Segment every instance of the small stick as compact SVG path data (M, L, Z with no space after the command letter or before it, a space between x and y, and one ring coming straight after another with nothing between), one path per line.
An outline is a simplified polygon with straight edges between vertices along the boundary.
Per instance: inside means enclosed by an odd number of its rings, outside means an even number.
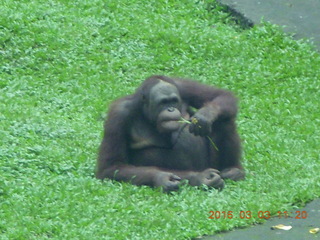
M219 150L216 145L213 141L209 136L206 136L210 142L213 147L218 151L219 151ZM192 122L188 120L183 118L182 116L179 122L181 123L192 124ZM197 123L197 120L195 120L196 122L194 123Z

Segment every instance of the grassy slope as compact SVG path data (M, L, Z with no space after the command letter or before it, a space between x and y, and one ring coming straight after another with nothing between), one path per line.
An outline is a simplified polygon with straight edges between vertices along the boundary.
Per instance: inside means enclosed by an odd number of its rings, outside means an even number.
M256 217L258 211L269 211L273 214L280 210L286 210L320 196L320 169L318 149L319 137L319 54L312 51L307 44L289 39L273 26L265 25L242 31L231 24L226 15L216 10L208 12L203 1L137 1L104 1L100 0L71 2L67 1L12 1L6 0L0 9L0 138L0 239L181 239L246 225L261 220ZM188 187L173 195L162 194L159 190L125 184L96 181L93 176L97 148L101 139L102 121L107 105L115 98L132 92L142 80L153 73L193 78L203 82L232 90L239 96L241 109L238 122L244 145L244 164L248 173L247 181L229 184L224 191L203 191ZM252 211L253 218L248 219L236 219L208 220L209 210L232 211L236 217L240 211Z

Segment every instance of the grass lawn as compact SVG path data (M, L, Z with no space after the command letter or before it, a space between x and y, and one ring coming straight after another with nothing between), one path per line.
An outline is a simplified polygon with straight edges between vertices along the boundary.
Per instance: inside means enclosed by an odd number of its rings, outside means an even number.
M246 30L239 29L220 8L213 8L215 1L192 0L172 1L113 0L69 1L59 0L19 1L3 0L0 9L0 229L0 239L185 239L264 221L258 217L259 210L274 215L279 211L291 210L315 198L320 196L320 170L319 147L320 138L319 103L320 55L305 41L295 41L285 35L275 26L265 24ZM108 181L102 182L94 178L94 172L97 150L102 137L102 126L109 103L116 98L131 93L147 76L157 74L192 78L204 83L232 90L240 99L239 129L244 147L243 161L247 172L247 180L236 183L229 181L225 190L221 192L214 190L205 191L186 186L176 193L170 195L161 193L160 190ZM210 211L232 211L233 218L209 219ZM251 211L251 216L239 217L241 211Z

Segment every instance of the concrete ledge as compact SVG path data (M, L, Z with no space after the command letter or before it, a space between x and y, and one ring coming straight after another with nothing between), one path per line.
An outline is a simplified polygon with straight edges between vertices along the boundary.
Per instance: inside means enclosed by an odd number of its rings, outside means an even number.
M320 0L304 0L306 1L298 0L218 0L222 5L226 6L235 17L239 19L240 23L248 26L260 23L262 19L281 26L284 26L284 31L293 35L294 39L299 39L303 38L310 39L320 51Z

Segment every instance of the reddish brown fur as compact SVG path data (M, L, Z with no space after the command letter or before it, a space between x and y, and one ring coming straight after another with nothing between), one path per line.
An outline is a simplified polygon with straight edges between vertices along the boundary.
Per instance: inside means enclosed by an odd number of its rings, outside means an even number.
M234 180L244 179L244 172L240 163L241 151L240 141L236 128L237 102L235 97L230 92L201 84L194 81L179 79L174 79L163 76L152 76L144 81L134 94L128 96L115 101L110 107L109 114L104 126L104 134L97 163L97 178L102 179L107 178L122 181L130 181L134 184L138 185L161 186L168 191L177 189L180 179L187 179L191 185L206 184L213 187L222 188L224 184L222 178L230 178ZM182 100L180 109L183 116L189 115L185 109L189 106L199 109L193 117L199 118L199 124L203 124L202 128L197 125L188 126L192 134L183 130L183 134L177 133L178 144L174 145L174 133L165 135L157 132L154 128L154 123L148 121L142 109L147 100L151 101L148 96L151 89L159 84L160 80L167 82L177 87ZM146 142L149 147L138 149L130 149L132 134L132 129L139 127L137 136L141 138L141 142ZM215 150L207 140L207 135L212 139L219 150ZM187 156L182 155L184 151L189 152ZM160 109L154 109L152 115ZM194 137L199 134L204 137Z

